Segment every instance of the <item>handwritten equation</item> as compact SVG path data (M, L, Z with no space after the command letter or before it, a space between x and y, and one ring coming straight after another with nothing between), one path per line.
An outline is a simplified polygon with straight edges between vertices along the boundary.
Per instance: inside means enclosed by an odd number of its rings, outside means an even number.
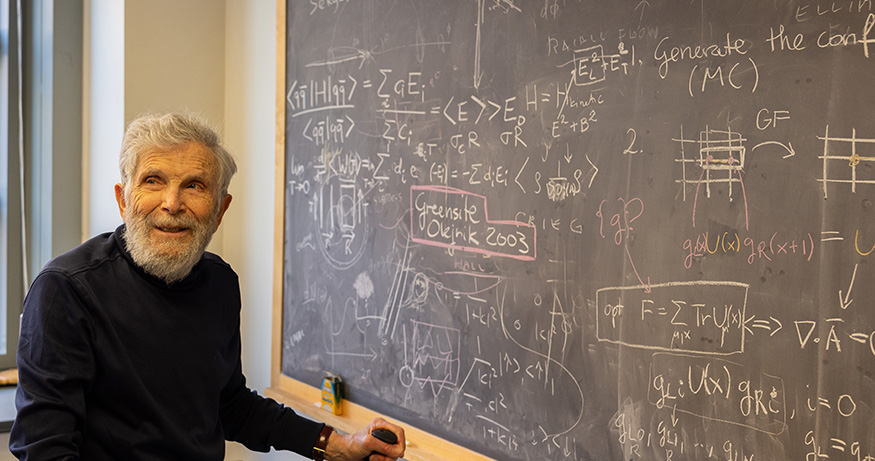
M282 373L307 382L328 369L343 376L355 401L492 458L571 460L802 460L875 461L875 285L871 284L875 245L875 130L870 123L875 97L870 80L875 73L875 6L871 1L703 2L666 5L639 0L604 3L552 0L407 1L317 0L289 4L284 88L283 279Z

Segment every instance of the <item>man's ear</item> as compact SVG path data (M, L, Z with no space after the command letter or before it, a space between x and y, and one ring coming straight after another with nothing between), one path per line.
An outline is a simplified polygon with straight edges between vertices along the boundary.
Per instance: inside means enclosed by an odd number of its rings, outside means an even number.
M216 225L216 229L221 224L223 216L229 207L233 197L229 194L225 194L222 200L222 203L219 210Z
M115 184L114 188L116 200L118 204L120 214L123 220L125 219L125 210L127 205L125 202L125 197L124 188L122 184Z

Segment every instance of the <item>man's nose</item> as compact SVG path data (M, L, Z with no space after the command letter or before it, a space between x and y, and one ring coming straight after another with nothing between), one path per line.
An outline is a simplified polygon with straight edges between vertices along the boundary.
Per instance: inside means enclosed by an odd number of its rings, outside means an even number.
M181 187L171 186L164 191L162 207L165 211L171 214L177 213L183 210L184 206Z

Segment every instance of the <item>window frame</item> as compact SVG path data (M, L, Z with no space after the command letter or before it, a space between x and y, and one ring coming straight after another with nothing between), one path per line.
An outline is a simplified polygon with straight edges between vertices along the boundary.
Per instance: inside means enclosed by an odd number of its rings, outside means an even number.
M0 292L0 311L3 315L0 321L0 369L15 367L15 353L18 337L19 318L25 283L23 277L21 227L21 196L20 165L18 149L18 123L17 108L18 68L17 29L14 0L0 0L0 84L0 159L4 176L0 179L0 226Z

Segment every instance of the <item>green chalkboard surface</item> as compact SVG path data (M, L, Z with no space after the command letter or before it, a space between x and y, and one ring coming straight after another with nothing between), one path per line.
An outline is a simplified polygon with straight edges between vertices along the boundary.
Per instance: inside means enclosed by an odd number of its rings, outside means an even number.
M871 1L449 0L313 0L286 2L282 303L281 374L317 386L325 370L343 376L349 400L485 455L502 460L875 460L875 125L875 7Z

